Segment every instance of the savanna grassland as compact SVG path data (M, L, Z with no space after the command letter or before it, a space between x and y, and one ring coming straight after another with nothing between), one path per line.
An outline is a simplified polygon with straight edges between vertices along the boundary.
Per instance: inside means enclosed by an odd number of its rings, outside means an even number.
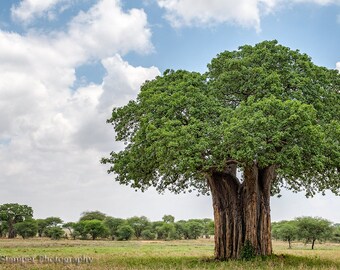
M310 245L305 245L301 243L293 243L293 249L288 249L287 243L279 242L273 242L274 248L274 256L256 259L249 261L236 261L218 262L213 260L214 241L210 239L171 241L112 241L64 240L54 241L47 239L35 239L27 240L15 239L11 240L0 239L0 256L10 258L36 258L35 264L31 262L21 263L0 263L0 269L99 269L340 269L340 244L317 244L314 250L310 250ZM93 262L68 263L38 262L39 255L49 259L81 258L91 258Z

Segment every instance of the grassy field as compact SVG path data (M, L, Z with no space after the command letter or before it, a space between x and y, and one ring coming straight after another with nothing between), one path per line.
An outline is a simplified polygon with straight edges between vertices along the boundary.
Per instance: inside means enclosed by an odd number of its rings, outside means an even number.
M66 240L54 241L47 239L38 239L26 240L16 239L12 240L0 239L0 269L255 269L340 269L340 245L332 244L316 244L315 250L310 250L310 245L305 246L297 243L293 245L293 249L289 250L286 243L274 242L274 255L268 258L257 258L252 261L239 261L217 262L213 260L214 240L205 239L193 241L131 241L127 242L109 241L96 241ZM15 260L19 261L25 259L25 263L11 262ZM35 262L26 262L34 257ZM79 264L75 261L79 257ZM91 259L92 261L83 262Z

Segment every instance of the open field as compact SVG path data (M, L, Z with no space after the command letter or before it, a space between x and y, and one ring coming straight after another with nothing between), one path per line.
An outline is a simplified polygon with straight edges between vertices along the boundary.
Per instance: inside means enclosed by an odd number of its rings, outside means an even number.
M213 258L214 242L208 239L185 241L131 241L127 242L109 241L96 241L66 240L54 241L47 239L38 239L26 240L16 239L12 240L0 239L0 255L3 261L6 255L8 260L27 258L35 258L35 262L0 263L0 269L340 269L340 245L334 244L316 244L315 250L310 250L310 245L305 246L299 243L293 244L293 249L289 250L286 243L280 242L274 242L274 255L269 258L258 258L252 261L239 261L215 262ZM91 258L93 262L81 263L45 262L49 260L67 260L71 258L79 258L83 259Z

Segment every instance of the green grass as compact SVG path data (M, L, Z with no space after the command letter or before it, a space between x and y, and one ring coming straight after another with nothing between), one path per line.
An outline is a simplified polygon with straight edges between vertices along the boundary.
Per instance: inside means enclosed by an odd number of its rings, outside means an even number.
M15 264L5 263L0 263L0 269L121 269L253 269L340 269L340 245L330 244L316 245L316 250L310 250L310 246L305 246L302 244L294 244L293 249L289 250L286 243L278 242L274 242L274 255L269 257L261 258L257 258L251 261L236 261L218 262L213 260L213 256L214 244L213 240L179 241L131 241L127 242L107 241L92 241L68 240L54 241L46 239L38 239L26 240L16 239L12 240L0 239L0 256L5 256L13 258L18 257L28 257L47 256L51 258L56 257L63 258L84 256L93 258L93 262L88 264L36 263Z

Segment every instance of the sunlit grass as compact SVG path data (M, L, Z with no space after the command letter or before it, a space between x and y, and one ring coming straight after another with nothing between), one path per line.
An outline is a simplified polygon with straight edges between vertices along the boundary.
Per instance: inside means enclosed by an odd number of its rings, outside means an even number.
M130 241L126 242L110 241L94 241L68 240L54 241L47 239L36 239L26 240L16 239L12 240L4 239L0 239L0 256L17 257L35 257L39 256L58 257L79 257L83 256L93 258L93 262L89 264L70 264L36 263L14 264L4 263L0 264L0 269L121 269L340 269L340 245L332 244L317 244L315 250L311 250L309 245L306 246L301 243L297 243L293 244L293 249L288 249L288 244L281 242L274 242L274 256L263 258L257 258L252 261L239 261L217 262L213 260L214 243L212 239L172 241Z

